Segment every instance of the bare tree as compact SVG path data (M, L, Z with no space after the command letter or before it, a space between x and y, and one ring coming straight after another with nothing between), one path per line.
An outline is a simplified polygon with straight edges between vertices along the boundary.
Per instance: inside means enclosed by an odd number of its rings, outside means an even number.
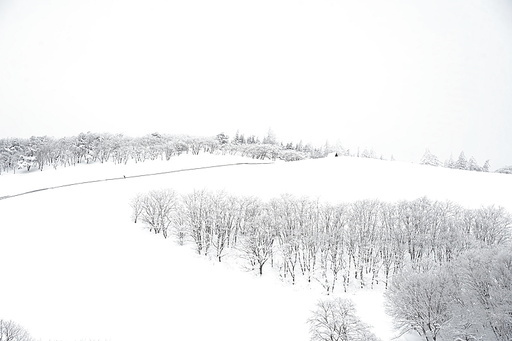
M377 339L375 335L371 333L370 328L357 317L355 309L351 301L347 299L338 298L333 300L322 300L318 302L317 307L312 316L308 321L310 326L311 340L314 341L376 341Z
M491 206L490 207L482 208L475 211L473 226L471 227L473 236L480 242L488 246L495 245L501 245L511 240L512 222L512 218L508 212L506 212L504 208Z
M161 232L166 239L168 235L168 230L172 223L174 218L173 216L176 212L176 208L178 204L177 194L172 190L159 190L149 192L141 201L141 220L148 226L149 230L157 234Z
M182 201L178 201L176 208L176 213L173 217L172 229L173 233L177 239L179 245L183 246L189 229L187 222L187 216L185 212L185 207Z
M321 214L319 218L320 231L318 239L319 246L320 270L320 278L317 278L318 282L322 285L328 295L334 291L339 273L343 271L343 283L344 291L346 292L349 281L350 270L349 269L350 260L347 248L347 241L345 228L347 223L347 210L345 205L324 205L321 210Z
M377 249L378 245L378 232L380 229L379 222L380 202L376 200L364 200L355 202L351 206L351 212L349 224L351 228L351 239L355 239L357 247L357 254L355 260L357 260L355 278L359 277L361 289L366 285L364 277L365 273L372 273L371 285L375 281L378 270L378 263L377 258L379 254Z
M462 339L480 339L502 341L512 340L512 252L509 245L503 247L471 250L462 254L455 262L453 268L454 278L458 285L456 293L457 305L453 306L456 318L452 325L456 336Z
M400 330L402 335L410 331L415 331L427 341L437 341L440 333L452 318L451 305L455 303L453 299L455 288L451 279L447 272L440 269L435 269L419 273L409 269L394 277L391 285L385 293L388 313L392 316L398 329Z
M211 201L210 205L211 209L210 213L211 219L209 220L212 224L211 228L212 234L212 244L215 248L216 252L216 257L220 263L231 238L231 235L237 224L237 220L238 218L236 210L237 204L237 198L233 196L227 196L225 192L219 191L211 196Z
M441 164L438 158L427 149L426 149L424 154L420 162L420 164L425 165L435 166L439 166Z
M137 196L131 200L130 205L132 208L132 217L134 221L134 223L137 223L138 219L142 213L143 211L144 197L145 196L141 194L137 194Z
M380 238L381 238L379 251L384 273L386 290L388 287L391 271L396 271L401 268L405 257L406 248L405 237L401 231L398 224L399 218L397 206L393 204L382 204L380 212L381 216L380 220L382 224Z
M294 206L296 199L290 195L283 195L278 199L273 200L270 204L273 210L273 214L276 218L279 233L278 235L280 250L283 256L283 277L286 278L289 274L293 284L295 284L296 278L296 270L299 257L299 252L300 246L298 236L300 232Z
M252 197L238 197L232 208L235 212L236 216L235 224L233 228L229 242L229 246L236 247L240 236L247 233L247 229L254 220L261 210L262 203L258 198Z
M273 253L273 247L277 232L273 223L273 218L267 208L263 208L260 213L249 225L246 237L243 246L243 251L252 265L258 267L259 274L262 275L264 266L271 257Z
M211 193L205 190L195 191L182 197L186 222L189 227L189 232L196 245L196 251L200 254L208 255L209 247L210 249L212 236L211 225L208 221L210 217L211 210L210 206L212 201L210 199Z
M12 321L6 321L0 319L0 341L33 341L33 339L30 335L24 328Z

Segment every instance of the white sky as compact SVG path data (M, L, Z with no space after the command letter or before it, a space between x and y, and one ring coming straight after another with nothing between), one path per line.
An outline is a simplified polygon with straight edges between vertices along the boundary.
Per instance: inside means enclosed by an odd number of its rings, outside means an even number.
M353 0L192 0L172 1L94 0L82 1L60 0L0 0L0 137L28 137L32 135L68 136L87 131L121 133L137 136L153 132L213 135L223 131L231 135L236 131L263 136L271 126L279 139L319 143L340 141L349 148L373 148L388 158L392 153L397 159L419 161L426 147L443 160L464 150L467 157L474 155L480 164L490 157L492 169L512 163L512 2L508 0Z

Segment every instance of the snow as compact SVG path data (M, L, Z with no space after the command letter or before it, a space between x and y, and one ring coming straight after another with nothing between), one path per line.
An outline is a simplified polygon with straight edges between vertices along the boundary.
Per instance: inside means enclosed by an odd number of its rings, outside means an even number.
M262 277L246 271L234 261L220 264L196 255L191 248L149 233L131 221L130 199L138 193L160 188L172 188L181 193L204 188L238 194L252 195L267 199L286 193L338 202L370 198L393 201L427 196L432 199L453 201L467 207L495 204L512 211L512 175L469 172L404 163L342 157L300 161L291 163L248 164L124 179L123 175L127 176L172 170L254 161L240 157L201 155L176 157L169 160L123 165L104 164L84 165L18 174L1 174L0 179L0 197L74 182L113 178L122 179L54 189L0 200L0 318L13 320L25 327L38 339L61 341L96 340L122 341L139 340L309 340L307 320L321 294L319 290L300 284L294 287L281 281L270 270ZM343 295L353 300L361 317L383 341L390 341L395 335L389 316L384 311L383 288L352 290ZM405 336L397 340L413 341L415 336Z

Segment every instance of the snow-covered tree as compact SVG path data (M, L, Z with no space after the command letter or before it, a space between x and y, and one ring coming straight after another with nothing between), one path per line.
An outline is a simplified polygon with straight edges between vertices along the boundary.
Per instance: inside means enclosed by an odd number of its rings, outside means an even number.
M496 170L495 172L497 173L508 174L512 174L512 166L507 166Z
M402 335L410 331L415 331L427 341L436 341L452 317L452 313L450 308L454 303L455 287L451 278L445 270L441 269L433 269L429 271L419 272L410 269L394 277L391 285L385 294L386 298L386 307L388 312L393 318L397 328Z
M512 238L511 236L512 232L512 216L502 207L489 206L474 210L473 222L467 227L471 229L472 236L479 242L489 246L507 244Z
M142 206L140 214L140 220L147 226L149 230L154 232L155 234L162 233L165 239L167 238L169 229L173 221L177 206L178 200L176 193L172 190L156 190L148 193L142 200L138 199L135 199L134 208L134 215L138 205Z
M348 244L346 228L348 219L348 206L343 204L335 205L326 204L321 208L318 220L318 247L319 255L318 255L320 266L319 270L320 272L316 279L323 287L327 295L334 291L339 276L343 276L343 288L346 293L350 276L350 262L351 258L355 253L350 254L350 250Z
M337 298L332 300L323 300L319 301L316 308L313 312L313 316L308 321L310 327L311 341L378 341L377 337L372 333L367 325L361 321L357 315L353 303L348 299Z
M134 221L134 223L137 223L138 219L143 212L144 208L144 204L145 196L141 194L139 194L130 201L130 205L132 209L132 218Z
M244 134L240 134L239 130L237 130L234 137L233 138L231 142L231 144L237 145L241 144L245 144L246 142L246 140Z
M441 164L438 158L427 149L426 150L420 162L420 164L425 165L435 166L439 166Z
M31 152L30 156L34 157L34 164L39 170L43 170L44 166L50 162L50 156L51 139L45 136L43 137L38 137L32 136L28 142L28 148Z
M297 161L302 160L306 158L306 154L296 151L292 149L286 149L279 152L278 157L280 160L289 161Z
M296 219L298 223L298 227L300 231L298 235L299 247L299 256L298 261L301 274L307 278L308 282L310 282L315 271L319 244L320 229L318 224L321 211L320 202L304 197L295 201L294 207Z
M232 247L236 247L240 239L247 234L250 227L252 223L260 213L263 205L259 199L254 197L249 197L244 196L236 198L236 204L232 208L235 212L236 218L236 222L231 233L231 238L229 241L229 245Z
M8 321L0 319L0 341L32 341L34 340L27 331L23 327L12 321Z
M482 167L482 171L485 172L489 172L490 168L490 160L486 160L483 166Z
M273 130L271 129L269 129L266 136L263 139L263 144L278 144L276 136Z
M209 224L211 209L211 193L205 190L195 190L195 191L182 197L184 211L182 212L189 227L189 232L196 245L196 251L200 254L208 255L209 250L212 242L212 237L211 224Z
M348 238L351 240L351 244L356 245L355 249L356 257L352 257L355 261L356 278L360 281L361 289L367 284L364 276L367 272L372 274L371 285L373 285L377 275L377 270L379 265L378 261L379 233L380 228L379 224L380 208L380 202L376 200L364 200L353 202L350 208L349 227L349 234Z
M408 254L413 266L415 266L420 263L423 258L429 256L432 234L433 227L437 224L431 219L434 203L427 198L423 197L412 201L402 201L397 204L400 228L405 236Z
M453 169L456 168L454 158L453 160L453 155L450 155L450 158L448 159L444 162L444 166L445 168L449 168Z
M380 210L380 216L381 228L379 252L384 274L385 287L388 288L391 273L401 270L404 262L406 251L406 235L400 228L400 221L399 212L397 205L388 203L387 204L383 203Z
M292 284L295 284L297 272L296 273L299 257L299 251L300 247L298 235L301 233L298 227L298 222L296 218L295 203L295 198L290 195L282 195L280 198L272 200L270 203L271 210L276 220L276 226L278 226L278 234L279 248L282 255L283 262L282 265L282 277L284 278L291 277Z
M7 140L2 151L4 156L6 166L11 169L15 173L18 168L18 164L21 156L24 152L23 142L18 139L13 139L11 140Z
M477 163L476 159L473 157L471 157L468 162L467 165L467 169L471 171L482 171L482 169Z
M279 155L281 151L281 147L275 144L249 144L241 146L242 156L246 156L250 157L254 159L265 160L267 159L276 160Z
M460 340L486 340L507 341L512 340L512 253L510 245L498 248L474 249L466 252L459 257L453 266L454 278L458 286L456 292L457 304L452 306L454 317L452 323L452 334Z
M225 193L221 191L211 194L209 206L210 208L210 218L208 221L211 225L209 229L212 234L212 244L215 248L216 252L216 257L220 263L226 251L231 239L231 236L238 223L239 216L237 211L238 205L238 198L234 196L229 196Z
M258 137L254 135L250 135L247 139L247 144L256 144L260 143L260 141Z
M229 143L229 136L227 134L223 133L220 133L216 135L216 137L217 141L222 145Z
M25 154L19 155L18 164L18 169L26 169L28 172L34 166L36 161L34 156L31 155L31 153L26 155Z
M183 203L180 199L176 206L176 214L174 214L173 222L171 228L171 232L176 238L179 245L183 246L186 240L189 233L189 228L187 220L186 210Z
M273 247L277 232L276 227L274 224L274 218L268 208L263 208L247 228L245 239L242 246L242 249L246 257L253 267L257 267L259 274L262 275L264 265L270 260L273 253Z
M367 150L369 149L364 149L360 156L363 158L370 158L377 159L377 155L373 149Z
M459 156L456 162L455 161L455 166L454 168L462 170L464 170L468 169L468 164L467 160L463 151L459 154Z

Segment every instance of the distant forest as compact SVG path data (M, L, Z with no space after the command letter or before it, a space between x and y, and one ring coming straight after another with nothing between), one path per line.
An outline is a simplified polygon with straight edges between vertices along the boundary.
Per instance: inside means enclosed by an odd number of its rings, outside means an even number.
M198 137L183 135L166 135L155 133L135 138L125 136L121 134L102 134L87 132L76 136L57 139L45 136L26 139L16 138L0 139L0 173L24 169L28 171L35 169L42 170L46 167L64 167L81 164L113 162L117 164L125 164L129 161L141 162L159 159L168 161L171 157L183 154L215 153L245 156L260 159L294 161L309 158L318 158L326 156L328 152L325 148L314 148L309 144L287 144L279 143L271 133L261 140L255 136L246 137L238 134L232 139L223 133L210 137Z
M0 138L0 173L21 170L31 171L35 169L42 170L47 167L64 167L81 164L113 162L117 164L125 164L129 161L140 162L159 159L164 160L183 154L213 153L244 156L262 160L273 160L296 161L311 158L323 158L334 152L338 156L347 156L378 159L386 159L371 149L365 149L354 152L339 145L331 145L327 142L321 146L314 146L310 143L305 144L301 141L297 143L291 142L286 143L278 141L274 133L270 129L266 136L261 139L254 135L246 136L238 132L231 138L223 132L215 136L205 137L182 135L172 135L155 133L135 138L117 134L87 132L71 137L56 138L45 136L34 136L30 138ZM457 161L451 159L441 163L438 158L427 150L419 164L477 171L488 172L490 167L489 159L480 167L472 156L468 161L462 151ZM512 174L512 166L496 170L496 172ZM394 156L389 159L394 162Z
M266 136L261 139L254 135L246 136L238 132L231 139L226 133L220 133L215 136L203 137L184 135L170 135L155 133L140 137L132 138L121 134L95 133L89 132L70 137L57 139L45 136L34 136L28 139L18 138L12 138L0 139L0 173L21 170L31 171L35 169L42 170L47 167L64 167L82 164L113 162L117 164L125 164L131 160L137 163L149 160L168 160L172 157L184 154L214 153L226 155L238 155L261 160L273 160L296 161L311 158L322 158L332 153L336 153L341 156L353 156L369 158L378 158L373 150L364 150L352 155L349 150L339 146L332 146L327 143L319 147L314 146L310 143L305 144L301 141L297 143L290 142L286 143L278 141L274 133L270 129Z

